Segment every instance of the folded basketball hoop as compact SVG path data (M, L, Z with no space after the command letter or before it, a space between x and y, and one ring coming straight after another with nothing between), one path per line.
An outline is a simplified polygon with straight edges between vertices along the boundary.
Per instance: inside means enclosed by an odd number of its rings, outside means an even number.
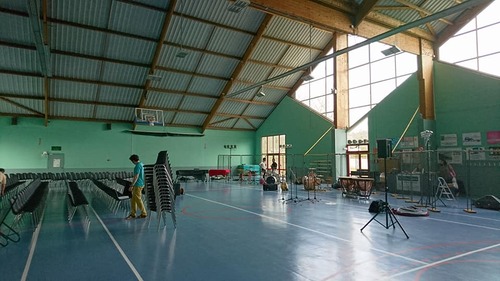
M135 111L135 116L134 123L140 125L158 126L162 126L164 125L163 118L163 111L159 110L149 109L140 108L136 108Z

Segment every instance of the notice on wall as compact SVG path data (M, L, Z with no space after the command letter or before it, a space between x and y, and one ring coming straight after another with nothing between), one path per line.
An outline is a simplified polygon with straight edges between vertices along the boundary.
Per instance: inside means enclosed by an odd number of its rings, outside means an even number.
M485 160L486 158L485 150L484 147L476 147L474 148L468 148L466 149L468 157L469 160L474 161L481 160Z
M500 159L500 146L496 147L498 146L492 146L494 147L489 147L490 154L489 152L490 159L496 160Z
M442 149L444 148L438 148L438 158L446 160L448 163L453 164L461 164L463 163L462 156L462 151L457 149L452 149L448 148Z
M472 133L463 133L462 136L462 142L463 146L472 146L481 145L481 133L479 132L474 132Z
M410 136L406 137L403 137L401 140L400 144L399 144L401 148L416 148L418 145L418 137L416 136Z
M490 144L500 144L500 131L488 131L487 134L487 143Z
M457 134L442 134L440 138L440 146L456 146L458 145L457 138Z
M60 168L61 166L61 159L57 158L55 158L54 160L53 158L52 167L55 168Z

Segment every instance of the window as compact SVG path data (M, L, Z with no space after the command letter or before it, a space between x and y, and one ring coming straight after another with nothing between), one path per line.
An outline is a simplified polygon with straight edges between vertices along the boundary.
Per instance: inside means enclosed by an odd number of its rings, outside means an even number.
M286 150L285 146L286 144L285 139L285 135L276 135L274 136L268 136L262 137L261 142L261 148L262 158L266 158L266 166L270 169L274 159L278 165L277 173L281 175L286 175Z
M473 20L469 23L439 48L439 59L443 61L455 64L466 68L493 75L500 76L500 68L497 67L500 60L500 44L497 43L497 37L500 30L500 18L498 15L500 12L500 1L494 1Z

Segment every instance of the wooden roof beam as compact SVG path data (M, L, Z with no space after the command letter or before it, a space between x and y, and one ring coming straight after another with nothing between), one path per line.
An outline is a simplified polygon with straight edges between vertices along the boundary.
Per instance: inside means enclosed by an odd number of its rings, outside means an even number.
M227 83L212 109L210 113L205 120L202 127L202 132L204 132L210 123L220 107L226 95L231 89L233 85L233 81L238 77L242 70L246 62L247 62L257 45L257 43L261 38L270 22L272 15L267 14L260 26L255 36L254 36L240 62L234 71L229 82Z
M359 25L365 18L373 9L378 0L366 0L362 2L361 6L358 11L355 15L354 17L353 24L354 28L358 27Z
M163 46L163 42L165 41L167 33L174 11L175 5L176 7L177 0L172 0L167 10L163 24L159 39L158 39L155 51L148 74L149 75L154 75L158 62L161 51ZM147 99L147 94L149 89L151 85L151 79L146 79L142 95L139 102L138 107L143 107L146 99Z

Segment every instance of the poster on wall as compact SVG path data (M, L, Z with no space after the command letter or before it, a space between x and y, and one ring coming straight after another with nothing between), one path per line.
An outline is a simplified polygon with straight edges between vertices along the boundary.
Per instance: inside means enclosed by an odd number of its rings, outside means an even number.
M500 144L500 131L491 131L487 132L487 143L490 144Z
M474 132L472 133L463 133L462 136L462 142L463 146L470 146L481 145L481 133L479 132Z
M457 134L441 134L440 139L440 146L456 146L458 145L457 138Z
M497 146L493 147L489 147L490 153L489 152L490 159L499 160L500 160L500 146Z
M468 148L466 149L467 153L467 158L472 161L485 160L486 160L486 156L485 149L482 147L476 147L474 148Z
M400 147L403 148L416 148L418 145L418 137L416 136L412 136L414 137L408 136L410 137L403 137L400 143Z
M448 148L439 148L437 149L438 153L438 159L443 159L447 161L448 163L453 164L461 164L463 163L462 158L462 151L455 148L456 149Z

